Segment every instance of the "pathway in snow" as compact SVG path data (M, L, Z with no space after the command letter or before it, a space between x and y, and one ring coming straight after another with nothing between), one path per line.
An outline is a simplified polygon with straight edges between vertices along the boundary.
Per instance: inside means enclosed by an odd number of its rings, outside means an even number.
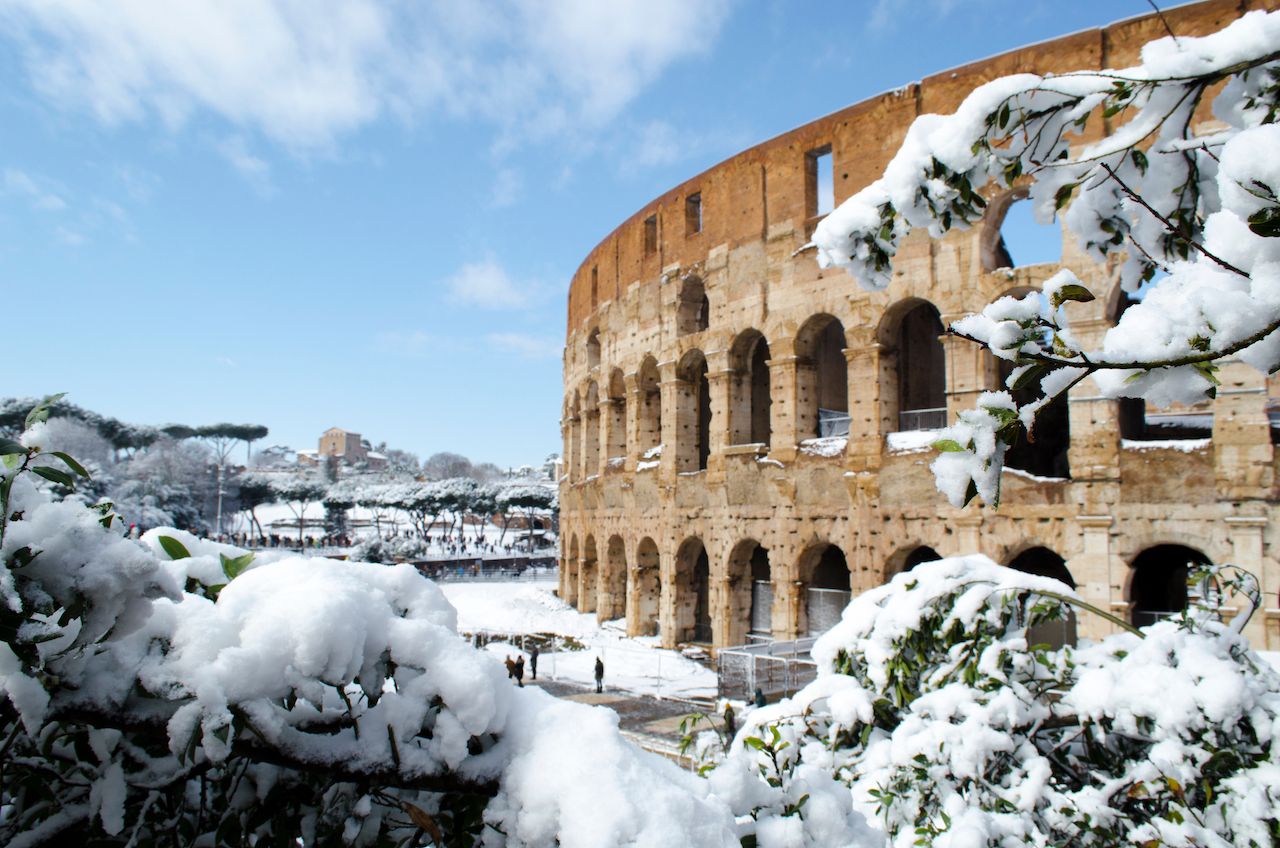
M627 638L621 621L597 623L595 615L578 612L553 594L556 584L550 581L515 583L441 583L441 588L458 611L458 630L465 633L483 632L513 638L490 642L487 649L503 658L522 654L520 635L551 634L572 638L583 645L583 650L543 652L539 660L540 677L594 688L594 661L598 655L605 663L605 686L609 691L681 699L713 699L716 695L716 672L674 651L658 648L656 637Z

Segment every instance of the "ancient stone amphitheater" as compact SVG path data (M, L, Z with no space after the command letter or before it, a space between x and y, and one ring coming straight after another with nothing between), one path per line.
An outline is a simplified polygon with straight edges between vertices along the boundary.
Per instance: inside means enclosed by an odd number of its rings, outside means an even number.
M1199 408L1162 412L1094 396L1084 383L1053 410L1037 441L1011 453L1000 509L948 507L931 481L931 433L1005 375L992 356L973 344L944 334L945 325L1005 294L1033 290L1064 265L1106 298L1072 308L1075 332L1096 341L1127 305L1108 267L1096 265L1064 239L1060 263L1017 266L1000 233L1018 190L993 198L985 226L935 241L913 236L896 258L896 278L886 292L867 293L842 271L822 271L805 245L823 213L878 177L916 115L951 111L974 86L1004 74L1127 66L1143 43L1166 34L1161 20L1149 15L1045 42L939 74L860 103L753 147L668 191L628 219L591 251L571 281L564 367L561 596L602 619L625 618L629 634L657 634L665 645L694 641L724 646L817 633L830 625L851 596L935 556L979 552L1017 568L1064 578L1090 603L1141 624L1184 607L1187 561L1231 562L1260 576L1266 600L1247 628L1254 646L1280 650L1277 479L1271 410L1280 411L1280 385L1237 363L1225 363L1218 397ZM1216 30L1249 8L1274 4L1224 1L1187 5L1165 14L1175 32L1189 36ZM1087 615L1078 622L1081 635L1102 635L1110 625Z

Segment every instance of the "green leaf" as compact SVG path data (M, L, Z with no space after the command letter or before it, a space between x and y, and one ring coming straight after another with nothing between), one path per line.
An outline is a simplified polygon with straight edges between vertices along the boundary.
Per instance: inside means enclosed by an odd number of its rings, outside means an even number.
M25 420L24 429L28 429L37 423L45 421L48 419L51 406L65 396L65 392L47 396L29 412Z
M972 500L978 496L978 492L975 481L970 480L966 492L964 502L961 506L967 506Z
M1067 284L1056 290L1051 299L1051 307L1055 309L1063 303L1068 301L1086 303L1096 299L1092 292L1082 285L1076 284Z
M1020 391L1035 383L1038 383L1050 370L1047 366L1038 364L1029 367L1020 374L1018 378L1011 387L1013 391Z
M6 438L0 438L0 455L8 456L9 455L18 455L26 453L26 448L22 446L19 442Z
M74 479L67 473L49 466L34 466L31 470L39 476L45 479L59 484L69 488L74 488Z
M1280 206L1270 206L1257 211L1248 217L1249 229L1258 235L1269 238L1280 237Z
M50 455L54 456L62 461L74 472L78 475L89 480L91 476L87 470L76 460L64 452L60 451L50 451Z
M1135 148L1131 152L1131 158L1141 174L1145 174L1148 168L1148 160L1146 156L1142 151Z
M744 744L756 750L763 750L765 747L765 742L759 737L750 736L745 738Z
M255 555L252 551L237 557L232 558L220 553L221 564L223 572L228 579L228 581L233 580L241 574L249 565L253 560Z
M178 560L191 557L190 553L184 545L178 540L169 536L159 536L158 541L164 551L170 556L171 560Z
M1077 185L1076 183L1070 183L1060 187L1055 194L1055 211L1061 210L1069 203L1073 192Z
M961 445L956 441L952 439L940 439L932 443L931 447L936 450L942 452L963 452L967 449Z

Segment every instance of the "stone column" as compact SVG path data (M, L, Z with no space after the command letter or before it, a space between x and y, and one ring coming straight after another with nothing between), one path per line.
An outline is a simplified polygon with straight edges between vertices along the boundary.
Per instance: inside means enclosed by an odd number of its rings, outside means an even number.
M799 362L794 353L794 338L773 339L770 348L771 357L768 362L771 388L771 443L770 456L786 463L794 459L798 442L802 437L797 432L798 388L798 372Z
M709 447L708 470L723 470L725 449L730 442L729 436L730 420L730 392L732 381L736 375L735 371L728 369L719 369L714 371L709 371L707 376L710 396L711 416L709 431Z
M1078 515L1075 520L1082 538L1081 551L1065 564L1076 583L1077 593L1089 604L1128 621L1129 605L1124 600L1124 586L1126 579L1123 564L1113 560L1111 549L1111 528L1115 522L1111 515ZM1099 616L1081 611L1077 614L1078 634L1082 638L1100 639L1117 631L1117 627Z
M1081 511L1088 514L1105 515L1119 499L1121 449L1120 402L1100 395L1092 379L1087 379L1068 392L1070 441L1068 451L1068 462L1073 483L1072 489L1080 504ZM1112 324L1101 318L1072 321L1071 330L1078 342L1087 350L1100 349L1105 334Z
M1228 526L1228 536L1232 544L1232 564L1253 574L1259 581L1259 588L1262 596L1260 606L1246 625L1244 633L1253 648L1271 650L1268 644L1269 636L1274 645L1275 637L1268 633L1268 623L1267 607L1276 603L1276 577L1274 564L1270 569L1264 555L1264 535L1269 522L1265 516L1230 516L1223 519ZM1239 600L1228 599L1229 606L1240 607ZM1226 610L1230 616L1234 611Z
M676 583L676 556L664 557L660 563L659 635L661 647L674 648L677 643L676 637L677 611L678 601Z
M678 419L677 411L680 405L681 382L675 378L676 362L670 361L659 364L662 417L661 426L662 433L661 442L663 448L658 469L660 476L666 479L674 479L677 468L677 456L681 423Z
M897 428L889 425L883 403L884 383L882 371L882 347L878 342L845 349L847 365L850 424L849 442L846 452L855 471L870 471L879 469L885 435Z
M1218 387L1213 405L1214 421L1212 436L1216 487L1219 498L1226 500L1265 499L1269 496L1274 477L1273 468L1274 451L1270 438L1270 427L1267 411L1266 377L1238 360L1232 359L1220 362L1219 378L1222 384Z
M603 475L608 467L608 462L611 457L611 446L613 442L615 425L614 420L614 400L606 398L599 403L597 416L599 421L599 461L595 473Z
M974 408L978 395L994 386L994 367L991 356L984 346L950 334L945 334L939 337L945 352L945 381L947 416L947 424L956 421L960 411ZM944 328L969 313L956 313L941 317Z
M957 550L963 554L978 553L983 553L981 541L981 531L984 519L982 513L961 515L955 518L951 522L955 529Z

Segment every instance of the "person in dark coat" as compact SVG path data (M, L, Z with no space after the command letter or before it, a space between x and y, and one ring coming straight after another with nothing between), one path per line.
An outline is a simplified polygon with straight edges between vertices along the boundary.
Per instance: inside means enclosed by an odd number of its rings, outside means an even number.
M523 688L524 664L524 658L522 654L516 660L514 668L514 674L519 687Z
M767 702L761 688L757 687L754 692L754 703L757 708L765 706Z
M604 674L604 664L601 658L597 657L595 662L594 673L597 693L601 693Z
M736 733L736 717L735 712L731 704L726 702L723 713L723 721L726 743L732 740Z
M538 646L534 644L530 651L530 662L531 680L537 680L537 666L540 653Z

